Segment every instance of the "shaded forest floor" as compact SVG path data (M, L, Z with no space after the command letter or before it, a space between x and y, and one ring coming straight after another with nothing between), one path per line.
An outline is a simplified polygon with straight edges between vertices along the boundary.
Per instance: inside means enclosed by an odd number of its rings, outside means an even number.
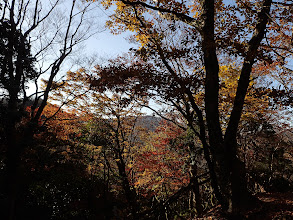
M236 216L224 217L221 213L219 207L217 207L210 211L202 218L197 218L197 220L201 219L202 220L209 220L207 219L215 220L213 219L222 220L239 220L243 219L254 220L272 220L270 219L277 220L293 220L293 192L287 193L281 193L261 193L256 196L261 201L256 208L245 213L240 216Z

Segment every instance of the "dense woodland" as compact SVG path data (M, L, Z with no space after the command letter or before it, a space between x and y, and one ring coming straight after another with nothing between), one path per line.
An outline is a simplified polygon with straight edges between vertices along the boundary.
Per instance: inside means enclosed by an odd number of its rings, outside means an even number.
M293 219L293 122L292 118L293 82L293 2L289 0L195 0L191 1L163 0L97 0L93 1L71 0L2 0L0 6L0 218L9 220L38 219L135 219ZM91 54L79 56L83 51L83 43L103 29L97 26L99 18L94 16L98 11L102 8L109 17L104 25L114 34L129 33L129 42L137 46L115 58L101 61L91 60ZM274 197L280 203L267 202Z

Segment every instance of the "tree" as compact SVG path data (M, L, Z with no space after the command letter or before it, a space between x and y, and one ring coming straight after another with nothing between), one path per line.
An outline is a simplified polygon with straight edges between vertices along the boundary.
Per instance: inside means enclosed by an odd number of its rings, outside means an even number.
M131 96L126 93L114 92L112 93L94 90L91 83L95 75L95 70L91 71L84 69L80 69L75 72L68 71L66 78L63 83L57 84L55 90L51 92L51 99L62 103L60 108L63 106L74 110L81 115L89 115L92 119L92 123L98 128L88 132L88 142L94 145L102 147L103 157L106 162L103 166L118 174L118 180L121 184L124 194L132 215L132 218L137 219L139 210L138 196L134 187L134 184L131 166L135 150L142 145L143 138L142 134L146 134L146 130L136 124L142 114L138 102L145 102L142 98L139 100L134 100Z
M108 24L116 33L126 30L133 31L136 38L142 45L138 52L143 55L144 60L150 55L157 56L162 63L151 69L155 72L161 67L168 72L170 77L164 80L177 79L176 83L172 85L184 92L191 112L195 112L199 130L198 135L204 147L206 160L211 162L209 169L214 169L217 174L213 185L217 198L225 210L237 212L243 208L253 200L247 188L244 163L238 157L237 133L249 85L252 79L253 65L264 64L273 67L276 73L283 77L287 76L286 64L292 57L292 48L290 44L290 31L287 27L292 23L291 11L286 11L285 7L290 6L290 3L276 2L265 0L261 2L239 1L234 4L227 4L222 1L205 0L200 2L158 1L102 1L106 8L115 3L117 7L112 19ZM229 57L234 57L241 67L235 96L225 128L221 126L219 107L219 92L221 80L219 73L219 62L222 55ZM194 63L195 69L202 69L194 73L187 71L184 80L178 80L179 68L175 68L170 56L187 55L186 50L192 50L197 52L198 59L186 56L186 61L191 58ZM181 42L190 46L181 48L175 47L170 49L164 45L171 40L164 33L165 29L175 29L180 28L178 32L186 36ZM202 110L193 96L199 87L204 91L204 109ZM123 72L123 68L114 68L113 72ZM194 88L185 82L194 76L189 82L193 83ZM195 86L197 82L202 82L203 87ZM133 68L128 68L128 72L132 73ZM173 34L174 38L179 35ZM159 27L166 24L163 28Z
M134 162L132 166L134 170L135 186L140 195L152 200L152 204L150 208L149 212L155 214L157 217L166 215L169 218L183 211L186 211L186 207L180 207L180 202L174 200L169 202L169 198L176 194L182 188L186 187L190 188L190 177L188 173L190 157L184 145L186 146L184 134L185 136L184 130L181 129L167 121L162 121L155 131L151 133L148 138L135 154L134 158ZM200 197L198 194L196 200L200 201ZM179 203L178 207L173 204ZM200 202L197 205L201 206ZM176 210L174 213L172 209Z
M73 50L74 47L90 36L94 32L88 31L88 24L85 24L86 11L90 8L90 4L86 4L77 9L78 3L74 0L70 6L70 10L61 16L60 7L61 0L51 1L45 8L40 1L33 2L27 1L12 1L5 1L1 6L0 24L1 28L1 40L0 76L1 98L7 103L4 103L6 110L4 123L5 131L7 179L9 212L9 219L13 219L16 212L16 201L19 193L18 191L21 184L21 174L20 170L21 162L21 154L26 147L32 144L33 134L37 132L38 122L46 105L49 93L53 86L53 81L59 72L63 63ZM43 91L39 91L38 86L38 82L41 77L48 77L48 83L46 87ZM30 99L34 101L29 112L25 112L26 105ZM35 83L35 93L28 95L28 87ZM25 123L21 120L25 113L29 119Z
M52 218L65 219L77 218L84 215L93 216L94 212L91 208L91 204L88 199L95 184L100 184L101 189L104 183L100 180L98 174L94 179L90 174L88 167L92 150L92 146L84 145L79 141L82 125L81 121L87 121L82 117L78 117L74 112L58 111L59 107L48 103L44 110L41 118L40 125L50 117L46 124L41 126L40 131L34 135L34 145L27 146L22 155L21 159L26 162L22 164L22 169L26 180L23 187L20 198L24 198L24 202L21 207L17 209L16 218L25 218L30 219L37 218L48 219ZM51 114L55 114L54 118ZM100 170L99 174L103 172Z

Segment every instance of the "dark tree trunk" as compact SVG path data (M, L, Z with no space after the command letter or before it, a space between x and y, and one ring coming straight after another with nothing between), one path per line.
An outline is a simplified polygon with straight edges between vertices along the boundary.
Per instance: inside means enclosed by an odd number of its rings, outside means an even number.
M6 164L7 168L7 177L6 181L7 195L8 204L9 208L7 211L9 213L7 218L12 220L16 218L18 208L22 205L17 203L22 194L22 189L25 183L24 180L24 174L22 169L22 165L21 158L23 152L26 148L33 141L33 136L34 128L31 123L24 125L20 124L21 119L24 117L23 110L19 107L18 98L18 89L12 89L8 91L10 95L7 111L7 116L4 120L5 135L7 144Z
M19 176L20 156L21 152L19 140L18 139L20 138L16 128L18 121L18 113L17 105L18 100L17 96L18 92L13 89L9 90L10 98L8 104L8 109L7 116L5 120L5 124L4 126L5 130L5 134L7 142L7 156L6 160L7 160L6 164L7 168L7 180L6 184L8 194L7 196L9 207L9 219L15 219L16 199L18 192L18 185L20 181Z
M252 68L256 57L258 53L258 49L263 38L264 38L266 26L268 22L272 0L264 0L263 5L261 10L258 14L258 18L253 36L252 37L248 44L247 52L244 60L240 76L232 111L224 139L227 158L228 164L228 168L231 176L230 177L232 193L231 197L233 206L232 207L233 212L237 212L247 208L247 204L252 204L255 199L253 199L247 188L247 183L245 165L239 158L237 154L237 136L238 126L240 121L246 95L248 90Z
M208 130L208 134L209 144L214 161L215 170L217 174L218 182L221 193L223 197L220 203L224 209L228 209L230 201L229 200L230 191L229 186L229 172L227 169L226 153L223 141L223 136L220 124L219 110L218 106L219 86L219 66L216 51L216 43L214 37L214 0L206 0L202 2L202 10L203 8L202 16L204 23L202 29L202 47L204 54L204 63L206 71L205 86L205 108L206 118Z
M11 220L15 219L16 209L16 205L17 197L19 194L18 190L21 179L20 178L20 152L19 145L14 141L10 141L14 138L8 137L7 138L7 143L8 141L7 148L8 146L7 153L7 164L6 162L7 170L7 190L8 194L7 196L9 207L9 219ZM15 133L11 133L11 137L13 134Z

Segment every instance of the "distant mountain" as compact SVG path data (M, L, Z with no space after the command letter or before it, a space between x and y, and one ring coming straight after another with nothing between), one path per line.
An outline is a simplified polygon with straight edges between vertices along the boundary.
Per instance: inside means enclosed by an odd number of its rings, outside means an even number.
M156 129L159 125L162 120L161 118L153 116L142 116L137 119L136 127L137 126L139 126L147 129L151 131L155 131Z

